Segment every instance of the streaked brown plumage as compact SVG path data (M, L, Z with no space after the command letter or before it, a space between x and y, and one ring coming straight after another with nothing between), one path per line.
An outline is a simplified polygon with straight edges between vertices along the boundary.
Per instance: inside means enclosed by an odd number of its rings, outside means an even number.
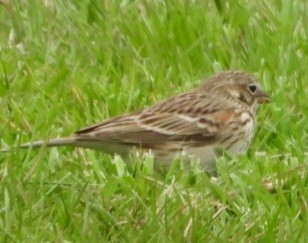
M143 151L151 150L154 154L156 163L168 163L176 156L182 154L200 160L209 170L215 162L217 148L222 148L232 154L240 153L246 149L252 137L255 124L255 115L258 104L268 102L270 97L263 91L254 77L248 73L237 71L225 71L212 76L193 91L175 96L142 111L120 116L77 131L73 136L29 143L21 145L21 148L48 146L69 146L89 148L103 151L112 154L128 155L132 148L139 149Z

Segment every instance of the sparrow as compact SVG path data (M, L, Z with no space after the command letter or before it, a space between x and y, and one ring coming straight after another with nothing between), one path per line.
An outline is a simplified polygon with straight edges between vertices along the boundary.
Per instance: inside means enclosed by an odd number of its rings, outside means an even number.
M236 155L245 151L253 138L256 122L256 114L259 104L270 102L270 97L261 87L257 79L251 74L241 71L223 71L212 76L202 83L195 89L190 92L179 94L143 110L109 119L97 124L79 130L70 136L50 139L46 141L39 141L22 144L18 148L36 148L44 146L50 147L59 146L66 146L79 147L97 150L114 155L115 153L126 158L134 150L153 153L155 164L168 166L175 157L182 156L186 158L198 160L206 169L211 170L215 164L219 151L223 150L232 155Z

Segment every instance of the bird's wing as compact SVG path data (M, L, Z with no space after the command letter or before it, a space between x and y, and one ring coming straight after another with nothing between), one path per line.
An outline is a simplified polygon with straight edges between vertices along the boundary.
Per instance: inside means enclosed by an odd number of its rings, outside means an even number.
M167 142L183 142L209 144L215 141L220 132L224 130L225 126L234 115L234 108L227 103L217 99L210 94L187 93L182 95L176 96L147 109L142 112L121 116L87 128L80 130L76 132L76 137L80 139L100 140L140 146L152 148L155 145L160 145Z

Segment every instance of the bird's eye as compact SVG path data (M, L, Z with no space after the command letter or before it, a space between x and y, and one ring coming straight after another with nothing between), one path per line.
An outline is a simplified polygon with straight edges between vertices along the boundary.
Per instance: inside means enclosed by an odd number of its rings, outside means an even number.
M248 89L251 94L255 93L257 89L257 86L254 84L250 84L249 86L248 84Z

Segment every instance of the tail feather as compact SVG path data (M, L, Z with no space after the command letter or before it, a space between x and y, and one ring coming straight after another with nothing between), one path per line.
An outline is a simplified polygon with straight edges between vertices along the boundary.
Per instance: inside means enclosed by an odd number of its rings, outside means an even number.
M43 140L22 144L18 147L21 148L28 148L32 147L35 148L39 148L43 146L50 147L68 146L72 146L75 145L76 141L76 138L74 137L62 137L60 138L53 138L46 141Z
M19 146L12 147L6 148L1 149L0 152L9 152L13 150L19 149L36 148L45 147L43 146L50 147L69 146L75 146L76 144L76 138L74 137L63 137L61 138L55 138L47 140L43 140L32 142L22 144Z
M54 139L36 141L22 144L18 146L10 147L1 149L0 152L9 152L14 151L20 149L34 148L49 147L55 147L66 146L86 148L104 152L110 154L118 154L124 157L128 155L131 146L126 145L124 144L122 145L116 142L109 141L105 141L100 139L96 139L91 137L71 136L72 137L52 138Z

